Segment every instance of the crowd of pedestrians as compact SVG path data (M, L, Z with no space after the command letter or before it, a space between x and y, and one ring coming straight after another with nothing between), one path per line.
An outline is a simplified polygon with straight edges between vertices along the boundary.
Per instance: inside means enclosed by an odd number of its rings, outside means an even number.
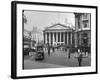
M66 52L67 55L68 53L68 59L72 58L71 57L72 51L73 48L71 47L58 47L60 48L54 47L48 47L47 50L48 56L50 56L50 54L55 52L55 50L59 50L59 49ZM82 66L82 59L84 58L82 48L76 48L75 52L77 53L77 56L74 58L77 58L78 64L80 66ZM84 51L85 56L88 56L87 51L86 53L85 49L83 49ZM51 51L52 49L52 53ZM45 50L46 50L46 49L45 48ZM75 49L75 48L74 48L74 49Z

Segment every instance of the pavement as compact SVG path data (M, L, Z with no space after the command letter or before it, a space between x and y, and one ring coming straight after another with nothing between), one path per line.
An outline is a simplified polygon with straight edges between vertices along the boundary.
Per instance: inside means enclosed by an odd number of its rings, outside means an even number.
M69 60L68 55L68 53L64 51L60 50L57 50L54 52L51 51L50 57L47 52L46 50L45 53L45 59L42 61L35 61L34 57L27 56L29 55L24 56L24 69L36 69L47 68L51 68L66 67L80 67L78 66L78 62L77 58L76 58L74 53L71 53L71 57ZM82 67L89 66L91 66L91 55L87 55L89 56L87 58L83 58L82 61Z
M40 61L35 61L25 60L24 63L24 69L35 69L48 68L59 68L64 66L52 64L47 63L43 63Z

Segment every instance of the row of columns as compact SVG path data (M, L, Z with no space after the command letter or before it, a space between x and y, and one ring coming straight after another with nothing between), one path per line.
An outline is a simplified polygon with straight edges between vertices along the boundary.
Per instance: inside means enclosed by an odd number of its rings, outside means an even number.
M49 43L50 44L54 44L54 42L63 42L63 43L68 45L73 43L72 38L73 40L73 36L72 32L44 32L44 42L45 44Z

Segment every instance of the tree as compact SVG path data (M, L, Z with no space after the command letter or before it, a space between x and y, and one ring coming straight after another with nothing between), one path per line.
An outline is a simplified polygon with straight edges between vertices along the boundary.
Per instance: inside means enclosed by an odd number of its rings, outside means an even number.
M27 23L27 19L24 13L24 10L23 12L23 17L22 15L23 19L23 21L26 25Z

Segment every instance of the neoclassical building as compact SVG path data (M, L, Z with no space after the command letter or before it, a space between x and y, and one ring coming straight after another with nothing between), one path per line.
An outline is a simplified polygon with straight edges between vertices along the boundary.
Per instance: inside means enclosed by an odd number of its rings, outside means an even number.
M62 45L60 44L67 45L73 45L74 44L73 39L74 36L73 29L68 26L58 23L59 24L55 24L49 27L45 28L45 30L43 32L44 40L44 44L48 44L53 46L54 45L58 45L58 44Z
M76 47L81 46L90 47L91 45L91 14L89 13L75 13L75 45Z

